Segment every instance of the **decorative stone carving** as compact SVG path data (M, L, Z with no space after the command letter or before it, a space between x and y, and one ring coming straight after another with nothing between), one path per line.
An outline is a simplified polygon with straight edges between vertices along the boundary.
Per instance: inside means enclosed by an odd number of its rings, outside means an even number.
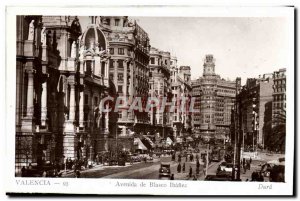
M101 23L101 16L96 16L96 25L100 25Z
M33 40L34 38L34 21L33 19L29 25L28 40Z
M71 58L76 58L76 49L77 51L76 43L77 42L73 41L71 49Z
M47 36L46 27L43 27L43 28L41 32L41 40L42 46L46 46L47 40Z

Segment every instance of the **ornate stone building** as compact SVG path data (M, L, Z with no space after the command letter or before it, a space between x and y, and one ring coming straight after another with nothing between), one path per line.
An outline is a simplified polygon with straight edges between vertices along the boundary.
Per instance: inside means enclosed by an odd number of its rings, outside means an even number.
M158 48L151 47L150 52L150 61L149 65L150 71L150 90L149 95L156 98L161 101L165 98L167 98L167 105L171 100L171 95L170 72L170 53L163 51L156 49ZM161 137L166 137L170 134L171 130L170 119L170 114L168 111L168 105L163 112L160 107L155 107L151 109L150 116L151 124L152 128L152 132L159 133ZM159 106L162 106L161 102Z
M190 133L191 129L191 113L187 110L189 110L190 99L191 95L191 74L189 66L180 66L178 69L177 62L177 57L171 57L171 83L172 95L172 99L177 100L174 102L175 106L175 110L170 112L170 120L173 132L174 138L181 137ZM185 103L183 101L184 99L188 101ZM183 109L182 104L186 105Z
M223 139L230 134L231 114L235 101L236 93L236 88L240 88L240 78L237 78L236 81L230 81L223 79L215 73L215 60L212 55L206 55L204 62L203 76L196 80L192 81L192 95L196 98L195 103L195 108L200 108L200 112L193 114L193 124L195 129L199 131L202 137L207 138L214 138Z
M136 111L129 111L133 99L139 97L147 101L149 89L149 69L148 65L149 61L149 55L150 47L148 34L135 22L129 20L127 16L102 16L97 18L97 21L107 37L110 47L110 56L109 76L114 84L118 97L122 97L123 101L130 100L120 108L122 110L118 112L117 129L114 133L121 138L124 137L123 142L133 131L136 133L145 133L145 128L149 121L148 113L135 110ZM146 101L143 102L145 108Z
M67 158L73 159L86 157L92 160L96 153L107 150L107 138L111 132L110 129L114 123L109 113L101 111L99 104L103 97L115 94L112 85L109 81L109 60L110 56L108 51L109 45L105 35L96 23L96 18L91 16L89 25L83 33L78 18L74 16L17 16L17 71L16 129L16 173L23 166L30 164L42 165L46 162L62 162ZM105 104L106 108L111 106Z
M279 124L284 122L285 124L286 116L286 70L285 68L277 70L273 74L273 83L274 81L273 88L273 92L272 94L273 98L272 117L272 125L273 127Z

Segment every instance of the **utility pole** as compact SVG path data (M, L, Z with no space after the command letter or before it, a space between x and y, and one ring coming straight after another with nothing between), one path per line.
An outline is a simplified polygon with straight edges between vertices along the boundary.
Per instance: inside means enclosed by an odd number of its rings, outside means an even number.
M206 171L205 172L207 176L208 174L208 170L209 156L209 144L207 144L207 148L206 161Z

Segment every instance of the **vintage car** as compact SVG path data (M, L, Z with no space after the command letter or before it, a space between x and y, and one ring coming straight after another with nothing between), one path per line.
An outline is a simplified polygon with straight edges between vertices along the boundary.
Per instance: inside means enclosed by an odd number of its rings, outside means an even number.
M167 177L170 177L171 175L170 163L161 163L161 165L159 169L159 177L165 177L163 176Z

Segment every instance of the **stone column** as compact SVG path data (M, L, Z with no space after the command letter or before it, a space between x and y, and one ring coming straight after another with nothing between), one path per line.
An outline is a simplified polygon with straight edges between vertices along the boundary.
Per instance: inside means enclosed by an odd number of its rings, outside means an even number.
M123 89L123 93L126 98L127 94L127 61L125 61L123 62L124 68L124 82Z
M84 124L84 94L83 89L81 92L80 90L80 94L79 107L79 127L84 127L83 122Z
M130 72L130 76L129 91L129 96L133 96L134 91L133 87L134 88L133 84L134 78L133 66L133 62L130 62L129 64Z
M105 77L108 81L109 77L109 61L107 58L105 61Z
M117 86L118 80L117 82L118 78L118 65L117 67L118 63L117 60L111 60L113 61L114 71L114 83L117 89L118 88L118 84Z
M46 126L47 114L47 81L45 81L42 85L42 90L41 105L41 126Z
M105 109L106 107L105 120L105 134L108 134L109 130L109 114L108 110L109 108L109 104L106 104Z
M75 119L75 85L74 83L70 83L70 104L69 115L69 119L70 121L74 121Z
M33 115L33 109L34 111L33 102L34 85L33 80L33 72L34 71L31 70L27 71L28 77L27 96L27 117L32 117Z

